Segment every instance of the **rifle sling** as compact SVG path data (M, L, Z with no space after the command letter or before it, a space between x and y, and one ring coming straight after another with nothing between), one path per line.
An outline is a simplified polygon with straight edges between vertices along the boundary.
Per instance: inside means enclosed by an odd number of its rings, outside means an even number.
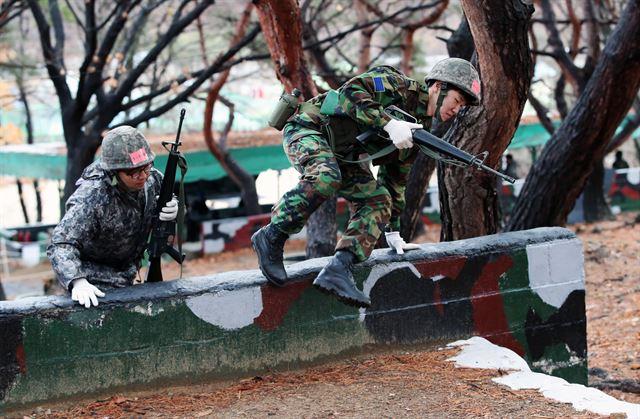
M182 154L178 154L178 166L180 169L181 175L179 187L179 202L177 218L177 239L178 251L179 255L182 255L182 245L184 225L185 207L184 178L187 171L187 165L186 158ZM180 280L182 277L183 269L183 265L184 264L180 263Z

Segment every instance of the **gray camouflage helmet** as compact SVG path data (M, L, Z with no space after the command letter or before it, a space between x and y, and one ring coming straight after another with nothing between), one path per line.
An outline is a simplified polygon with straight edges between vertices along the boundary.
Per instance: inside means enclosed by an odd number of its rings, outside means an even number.
M102 142L102 168L108 170L124 170L142 167L154 161L155 155L151 150L148 142L142 133L134 127L128 126L120 126L107 132Z
M470 105L479 105L481 96L481 86L479 76L477 71L469 61L459 58L447 58L436 63L432 70L425 78L425 83L429 84L430 81L441 81L454 86L460 90L465 94Z

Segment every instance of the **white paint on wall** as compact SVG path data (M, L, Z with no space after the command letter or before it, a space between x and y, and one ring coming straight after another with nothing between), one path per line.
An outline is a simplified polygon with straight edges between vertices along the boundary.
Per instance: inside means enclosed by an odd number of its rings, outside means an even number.
M634 185L640 184L640 168L628 168L626 173L628 182Z
M225 242L223 238L219 238L217 239L208 239L204 240L203 251L205 254L212 253L219 253L223 251L224 249Z
M240 218L235 218L229 219L219 224L218 231L231 237L235 236L236 232L246 225L247 225L248 220L245 216Z
M561 306L572 291L584 289L584 263L581 242L577 239L561 240L526 246L528 262L528 271L530 287L544 302L557 308Z
M494 382L505 385L515 390L524 389L536 389L547 398L564 403L570 403L578 411L586 410L603 415L610 415L616 413L626 414L629 419L640 419L640 404L634 404L618 400L599 390L578 384L572 384L563 379L540 373L532 372L524 360L513 351L493 344L483 338L477 336L467 340L454 342L448 345L462 347L462 351L450 360L455 361L457 367L462 367L488 369L516 370L510 374L499 377L493 378Z
M229 219L222 222L216 220L203 222L202 227L203 237L212 234L215 225L217 224L218 232L229 235L231 237L233 237L237 231L247 224L247 217L240 217L238 218ZM202 249L205 254L212 253L219 253L224 251L225 243L224 237L213 239L204 239Z
M193 313L199 318L206 322L217 326L227 330L233 330L242 328L252 324L254 319L259 316L263 308L261 291L260 287L253 287L236 290L224 291L214 294L206 294L190 298L185 303Z

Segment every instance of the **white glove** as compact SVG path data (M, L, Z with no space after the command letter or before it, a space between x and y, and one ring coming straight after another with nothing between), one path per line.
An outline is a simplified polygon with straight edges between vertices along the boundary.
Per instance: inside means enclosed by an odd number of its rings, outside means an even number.
M72 281L71 285L72 289L72 300L78 301L80 305L83 305L87 308L91 307L91 305L96 306L98 305L97 297L104 297L105 293L93 285L88 282L85 278L80 278Z
M392 232L386 232L385 235L387 243L389 247L394 249L397 254L404 254L404 250L411 250L420 249L419 245L412 243L406 243L397 231Z
M172 221L176 219L178 211L178 199L174 196L171 201L167 202L166 206L163 207L159 215L159 219L162 221Z
M413 146L412 133L411 129L419 129L424 127L421 124L408 122L394 119L391 119L383 128L389 135L389 136L396 148L401 149L411 148Z

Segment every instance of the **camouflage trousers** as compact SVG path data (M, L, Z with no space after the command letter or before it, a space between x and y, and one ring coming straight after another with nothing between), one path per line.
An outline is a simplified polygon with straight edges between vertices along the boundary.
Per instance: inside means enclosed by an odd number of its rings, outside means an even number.
M389 220L391 215L391 196L386 188L378 184L368 167L364 165L345 163L337 160L325 137L321 133L310 130L294 123L290 123L285 126L284 137L284 149L292 165L302 175L296 187L285 193L272 209L271 224L281 231L289 235L299 232L304 226L311 214L328 199L336 195L344 198L350 202L351 214L347 227L337 245L335 250L348 250L357 256L358 262L368 258Z

